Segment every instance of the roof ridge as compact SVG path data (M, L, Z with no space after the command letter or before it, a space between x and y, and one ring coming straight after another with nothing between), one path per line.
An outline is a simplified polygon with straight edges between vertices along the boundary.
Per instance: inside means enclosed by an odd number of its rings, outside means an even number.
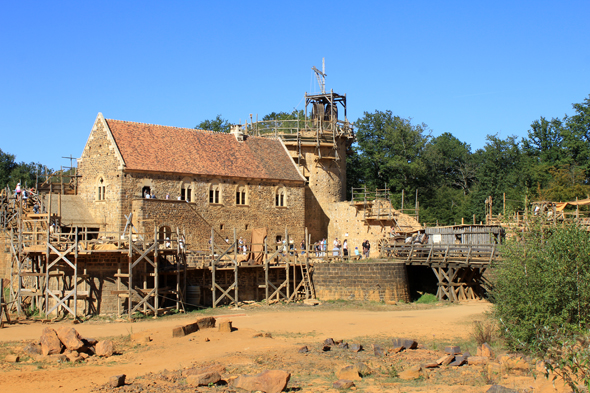
M123 123L128 123L133 124L153 126L169 128L177 129L181 130L196 131L214 134L225 134L229 135L229 133L218 131L198 129L196 128L192 128L172 126L157 124L141 122L123 120L115 119L107 119L105 118L106 121L115 121Z

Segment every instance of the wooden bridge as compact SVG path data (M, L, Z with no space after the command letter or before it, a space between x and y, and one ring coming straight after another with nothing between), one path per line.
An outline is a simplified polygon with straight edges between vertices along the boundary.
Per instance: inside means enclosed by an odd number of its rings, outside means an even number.
M500 246L496 244L484 245L454 244L395 244L382 247L381 257L404 263L408 266L426 266L431 268L438 281L437 296L439 300L445 300L456 301L478 299L483 297L485 287L490 285L487 279L483 276L487 268L495 261L500 259Z

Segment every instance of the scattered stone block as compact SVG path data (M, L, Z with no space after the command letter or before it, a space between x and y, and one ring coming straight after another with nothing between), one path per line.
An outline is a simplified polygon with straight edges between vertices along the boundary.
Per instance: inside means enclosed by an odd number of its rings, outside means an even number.
M199 329L200 330L210 328L214 328L216 323L216 319L213 317L205 317L201 318L198 318L196 322Z
M98 342L99 341L93 338L83 338L81 339L85 346L88 347L95 346Z
M361 344L350 344L349 347L350 350L354 352L358 352L362 350L363 348Z
M344 342L342 342L338 344L338 348L344 349L348 349L349 347L348 343Z
M210 340L210 339L206 337L204 340L204 342L209 342Z
M344 389L348 389L354 386L355 386L353 381L349 380L340 379L340 380L334 382L333 384L333 388L342 390Z
M477 356L481 357L494 358L494 354L492 349L490 345L487 343L483 344L477 348Z
M15 363L19 362L20 358L18 355L8 355L5 357L5 361L11 363Z
M90 356L86 353L82 352L82 353L79 354L79 356L83 359L85 360Z
M454 361L449 364L450 367L457 367L462 366L462 365L467 363L467 359L466 359L462 356L457 356Z
M231 333L232 331L232 322L230 321L221 321L219 324L218 332L228 333Z
M485 392L488 393L518 393L518 391L516 390L510 389L500 385L493 385Z
M221 375L215 371L210 371L212 372L207 372L199 374L193 375L189 375L186 380L189 385L198 386L207 386L210 384L215 384L221 380Z
M472 356L468 358L468 364L471 365L484 365L488 362L488 358L486 357L476 356Z
M41 339L40 338L42 353L44 356L57 354L61 353L62 348L62 344L58 337L58 336L55 330L51 328L44 328L42 332Z
M354 366L362 378L363 377L370 375L373 372L371 368L365 364L361 362L358 362L354 364Z
M349 380L353 381L358 380L362 380L362 378L357 368L357 367L353 366L347 366L340 369L336 371L336 377L340 380Z
M421 372L421 367L419 366L415 366L401 372L398 377L403 380L412 380L420 378L422 376L420 370Z
M393 353L398 353L404 350L404 347L402 346L397 346L399 347L390 348L388 351L388 352Z
M501 364L496 362L492 362L487 364L487 374L490 379L495 376L500 375L502 370Z
M303 346L299 348L298 352L301 353L305 353L309 352L309 350L307 346Z
M464 359L468 359L471 355L468 351L466 351L462 353L462 355Z
M71 351L76 351L80 349L85 345L77 331L73 328L63 327L59 327L56 332L59 339L66 348Z
M422 366L424 368L435 368L439 367L439 363L435 362L429 362L431 363L427 363Z
M208 366L204 367L197 367L188 369L183 371L182 374L185 378L186 377L193 375L197 375L209 373L217 373L221 375L225 373L226 369L224 365L218 364Z
M110 377L108 385L111 387L117 387L124 386L125 384L126 375L124 374L120 374L122 375L118 375Z
M452 355L460 354L461 352L461 350L459 346L449 346L445 347L445 353Z
M109 357L113 355L114 353L114 345L112 341L110 340L104 340L99 342L98 342L95 347L96 355L102 357Z
M23 347L22 351L26 354L30 356L41 355L42 353L41 346L35 343L30 343Z
M325 352L329 351L331 350L331 346L327 345L322 345L322 351Z
M287 387L291 374L281 370L268 370L270 371L265 371L256 375L242 375L233 380L232 384L234 387L243 389L249 391L262 391L268 393L279 393Z
M446 355L437 360L437 362L439 365L446 366L453 362L455 357L454 355Z
M173 338L184 337L186 334L184 327L185 326L179 325L177 326L175 326L172 330L172 336Z
M305 299L303 302L303 304L310 306L316 306L320 304L320 302L318 300L314 299Z
M393 346L394 348L403 347L403 349L416 349L418 346L418 342L412 339L402 338L397 338L392 340L393 342Z
M83 361L84 359L83 357L78 354L78 352L74 351L66 354L65 354L70 362L74 363Z
M333 339L332 338L328 338L326 339L325 339L323 344L326 345L332 346L336 344L335 343Z
M385 351L380 347L376 345L373 345L374 356L381 357L385 356Z

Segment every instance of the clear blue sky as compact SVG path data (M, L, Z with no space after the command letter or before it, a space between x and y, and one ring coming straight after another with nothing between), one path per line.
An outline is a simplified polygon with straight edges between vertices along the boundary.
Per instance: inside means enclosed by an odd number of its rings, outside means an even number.
M191 128L220 114L234 124L253 115L303 108L303 93L317 90L310 67L321 67L322 56L326 58L327 88L348 96L349 120L356 121L365 111L390 110L395 114L429 126L435 136L448 131L477 150L485 144L486 134L526 136L530 123L542 116L550 118L572 114L571 104L581 102L590 94L590 1L328 1L298 2L190 1L44 2L3 0L0 10L0 149L16 155L17 161L40 162L54 168L67 164L60 156L80 156L98 111L108 118Z

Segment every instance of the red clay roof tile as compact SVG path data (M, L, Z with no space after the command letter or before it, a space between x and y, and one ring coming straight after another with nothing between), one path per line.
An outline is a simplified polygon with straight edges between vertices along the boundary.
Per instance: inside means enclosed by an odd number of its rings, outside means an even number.
M231 134L173 127L106 119L108 125L126 165L126 169L153 172L163 172L262 179L304 181L291 159L279 140L249 136L241 143Z

